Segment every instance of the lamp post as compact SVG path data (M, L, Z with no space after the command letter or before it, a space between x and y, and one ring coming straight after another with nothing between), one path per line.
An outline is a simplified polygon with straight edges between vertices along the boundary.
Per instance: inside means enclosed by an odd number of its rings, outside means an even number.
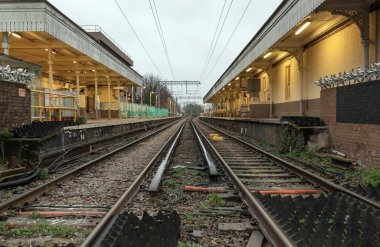
M152 95L153 93L154 95L154 92L150 92L150 105L151 107Z
M158 94L156 94L156 98L155 105L157 109L158 106Z

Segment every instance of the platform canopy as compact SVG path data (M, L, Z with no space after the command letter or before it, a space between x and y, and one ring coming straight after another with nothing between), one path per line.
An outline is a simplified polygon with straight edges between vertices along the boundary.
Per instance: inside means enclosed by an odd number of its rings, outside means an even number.
M52 71L54 79L68 82L76 80L76 76L80 75L81 85L94 84L94 78L98 77L99 83L106 82L108 77L128 85L138 86L142 86L142 76L132 69L133 62L125 52L108 36L99 28L95 26L86 31L85 28L81 27L76 24L46 0L0 0L0 38L2 42L3 53L35 64L42 65L44 69L44 75L49 75L49 64L52 65Z
M363 26L362 33L363 43L367 42L368 38L368 23L366 27L364 11L368 13L374 4L378 4L378 1L372 0L309 0L305 1L299 0L284 0L261 28L255 35L203 98L205 103L209 103L216 102L218 96L233 88L238 88L240 83L239 79L243 77L253 77L262 72L268 72L271 67L282 61L287 57L294 56L302 67L302 52L304 48L311 45L335 30L349 23L356 22L356 24ZM364 66L368 65L368 51L363 64ZM295 34L302 26L306 26L300 34Z

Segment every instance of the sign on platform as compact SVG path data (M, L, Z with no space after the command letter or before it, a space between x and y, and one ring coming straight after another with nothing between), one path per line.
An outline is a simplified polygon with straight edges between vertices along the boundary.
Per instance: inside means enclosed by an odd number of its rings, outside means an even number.
M18 91L19 97L26 97L26 89L24 88L18 88Z

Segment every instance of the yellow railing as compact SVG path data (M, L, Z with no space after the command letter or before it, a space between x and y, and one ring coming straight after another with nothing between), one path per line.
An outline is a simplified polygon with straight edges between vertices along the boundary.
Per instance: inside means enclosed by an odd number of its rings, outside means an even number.
M33 90L32 88L31 93L39 94L38 95L38 105L32 105L31 108L34 109L38 109L39 113L37 119L38 117L40 122L44 120L43 111L48 111L49 113L49 121L53 120L52 119L53 113L55 110L58 111L58 120L61 121L62 119L62 111L66 110L73 111L73 117L75 122L76 120L76 110L78 110L74 107L66 107L61 105L62 100L59 99L68 98L72 98L73 100L73 106L77 105L76 104L76 96L67 95L53 92L53 93L43 91L39 90ZM44 101L45 96L44 98L45 93L49 95L49 105L45 107ZM52 99L58 99L57 101L59 105L57 106L52 106Z

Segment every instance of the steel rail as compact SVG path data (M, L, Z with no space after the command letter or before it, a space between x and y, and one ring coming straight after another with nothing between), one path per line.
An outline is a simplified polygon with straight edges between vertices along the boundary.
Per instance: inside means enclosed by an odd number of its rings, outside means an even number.
M48 182L26 192L20 195L0 204L0 213L4 212L10 207L18 207L23 206L27 202L33 200L43 193L47 192L54 188L54 185L64 180L69 178L82 171L88 168L94 164L106 158L111 155L116 153L124 149L142 141L156 134L178 122L177 120L164 127L149 134L139 139L135 140L120 147L108 153L102 155L84 164L79 167L56 178Z
M191 124L194 132L197 138L197 140L201 148L202 152L203 155L209 168L209 175L212 176L217 176L218 174L215 163L211 156L207 150L201 138L197 132L196 128L195 128L193 120L191 120Z
M164 173L171 158L175 148L179 140L180 136L183 131L185 124L183 124L178 134L175 139L172 143L164 158L161 162L149 186L148 191L151 192L157 192L161 183L162 178Z
M247 204L248 208L251 213L259 222L259 226L265 236L274 246L279 247L290 247L294 246L293 244L287 237L261 205L257 199L251 194L229 166L207 138L201 131L197 125L197 124L193 125L196 127L201 135L221 162L226 172L227 172L235 187L239 192L240 198Z
M183 128L185 121L173 134L162 148L158 151L154 157L144 169L131 185L118 200L97 225L94 229L87 237L81 245L82 247L86 247L93 246L95 242L102 232L107 226L114 216L123 211L125 206L132 198L138 191L141 185L151 169L154 166L158 159L167 148L171 144L175 138L179 136Z
M252 144L226 133L219 129L214 127L207 123L203 122L202 123L211 128L251 148L267 157L278 164L284 166L288 168L299 176L304 178L308 181L312 183L317 184L329 190L343 193L350 196L355 198L377 209L380 209L380 202L374 200L361 195L355 192L350 190L312 173L287 161L275 156L272 154Z

